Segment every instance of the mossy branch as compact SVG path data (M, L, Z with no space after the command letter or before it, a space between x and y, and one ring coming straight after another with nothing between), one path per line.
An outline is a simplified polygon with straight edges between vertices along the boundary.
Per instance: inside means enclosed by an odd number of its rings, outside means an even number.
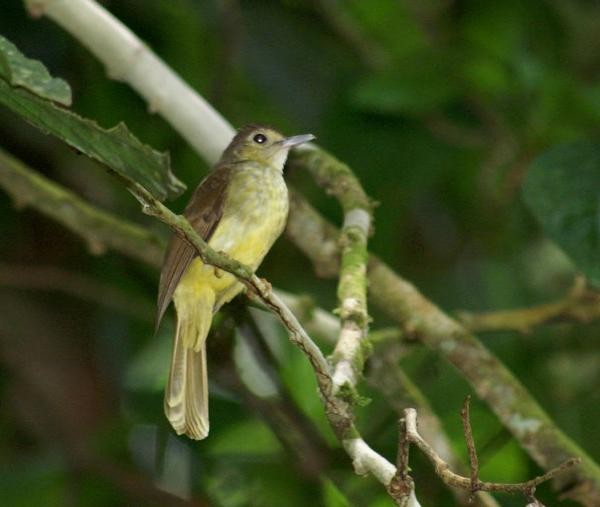
M364 191L359 181L348 166L323 150L310 146L291 154L290 165L299 165L308 170L329 195L334 195L341 205L344 213L344 220L338 240L341 256L337 294L339 305L337 311L339 315L341 328L338 340L332 355L334 392L339 393L350 393L351 399L361 375L365 360L369 353L368 332L369 318L367 304L367 267L368 257L367 244L372 221L372 203Z
M32 170L11 155L0 149L0 185L11 197L18 208L29 206L52 218L85 240L90 251L97 255L109 250L114 250L153 266L160 265L165 244L163 239L146 229L118 219L111 214L92 206L73 193Z

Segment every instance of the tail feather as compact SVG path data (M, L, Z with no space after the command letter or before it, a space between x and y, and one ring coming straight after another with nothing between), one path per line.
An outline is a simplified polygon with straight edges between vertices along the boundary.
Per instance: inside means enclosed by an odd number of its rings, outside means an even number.
M210 288L196 293L193 301L185 300L175 301L177 309L178 318L173 350L170 373L166 391L164 405L165 413L177 434L184 434L194 439L204 439L208 434L209 430L208 407L208 386L205 343L211 324L214 301L214 293Z

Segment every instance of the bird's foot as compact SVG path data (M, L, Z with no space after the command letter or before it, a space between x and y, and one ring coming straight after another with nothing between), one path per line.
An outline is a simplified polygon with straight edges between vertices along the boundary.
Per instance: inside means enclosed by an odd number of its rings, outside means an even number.
M251 285L247 285L246 292L246 296L252 301L262 301L262 296L258 293L256 288ZM270 282L263 278L259 278L260 282L263 285L257 289L261 292L265 292L270 293L272 290L272 286Z

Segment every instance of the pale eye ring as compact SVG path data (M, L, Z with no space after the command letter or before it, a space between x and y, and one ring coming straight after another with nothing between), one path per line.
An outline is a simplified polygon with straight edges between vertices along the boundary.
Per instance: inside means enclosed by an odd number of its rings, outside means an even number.
M254 142L258 143L259 144L263 144L267 141L267 137L264 134L260 133L258 134L256 134L253 138Z

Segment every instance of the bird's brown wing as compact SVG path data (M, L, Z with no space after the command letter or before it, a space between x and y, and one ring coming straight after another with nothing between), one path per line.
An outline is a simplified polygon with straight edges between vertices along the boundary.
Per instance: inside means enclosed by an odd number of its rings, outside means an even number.
M222 216L231 170L229 166L218 166L205 178L195 190L189 203L183 214L202 238L208 243ZM173 235L167 249L164 259L160 277L158 296L156 327L157 328L171 300L178 283L192 261L197 255L196 250L185 240L177 235Z

